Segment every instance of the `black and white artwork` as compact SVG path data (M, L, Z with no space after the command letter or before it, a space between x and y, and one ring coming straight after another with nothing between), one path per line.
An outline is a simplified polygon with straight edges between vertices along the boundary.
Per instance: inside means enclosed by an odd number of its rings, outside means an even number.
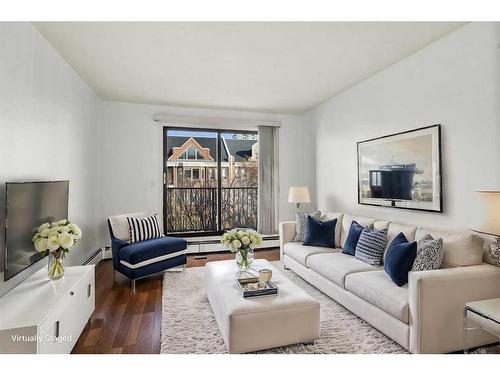
M441 163L440 136L440 124L363 141L357 143L358 163L358 203L363 204L383 206L430 211L442 212Z

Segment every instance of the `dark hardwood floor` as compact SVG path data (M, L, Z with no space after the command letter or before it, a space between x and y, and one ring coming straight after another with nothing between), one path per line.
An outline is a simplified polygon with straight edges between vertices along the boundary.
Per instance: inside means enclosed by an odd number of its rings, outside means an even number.
M160 345L161 313L162 295L162 275L157 275L137 281L135 294L131 291L130 284L127 278L116 272L116 280L113 280L112 260L106 260L99 263L96 267L96 307L89 324L84 329L72 352L81 354L88 353L94 354L105 353L160 353ZM188 256L187 267L193 267L204 266L206 262L227 259L233 259L234 255L230 253L207 254L207 259L197 259L192 255ZM271 260L279 260L279 249L255 251L255 257Z

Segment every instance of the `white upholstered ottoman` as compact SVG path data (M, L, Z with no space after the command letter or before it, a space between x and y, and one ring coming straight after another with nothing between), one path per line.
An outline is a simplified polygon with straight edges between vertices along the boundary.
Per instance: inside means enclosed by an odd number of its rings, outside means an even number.
M272 279L279 288L279 295L245 299L241 296L241 292L235 282L235 276L237 268L234 260L207 263L205 269L205 278L206 292L220 330L229 353L244 353L303 342L312 342L320 337L320 304L283 275L266 260L255 260L251 267L257 270L264 268L272 269L273 274Z

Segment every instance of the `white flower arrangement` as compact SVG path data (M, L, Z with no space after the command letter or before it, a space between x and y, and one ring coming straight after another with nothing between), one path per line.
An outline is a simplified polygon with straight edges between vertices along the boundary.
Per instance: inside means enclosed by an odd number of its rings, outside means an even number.
M36 228L36 232L32 239L36 250L43 255L46 255L48 251L49 253L56 252L69 253L74 245L81 239L82 233L81 229L75 224L70 222L66 219L63 219L53 223L45 223Z
M224 233L220 242L224 245L228 246L231 252L235 253L253 248L261 244L262 243L262 239L261 235L257 232L253 230L241 230L235 229Z

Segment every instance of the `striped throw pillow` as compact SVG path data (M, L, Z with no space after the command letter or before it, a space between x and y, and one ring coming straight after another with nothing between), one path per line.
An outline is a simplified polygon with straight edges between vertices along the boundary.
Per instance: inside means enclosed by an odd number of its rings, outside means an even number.
M387 235L387 229L379 230L368 227L365 227L362 231L355 249L355 257L373 266L380 266L381 264L388 236Z
M162 237L158 220L158 216L156 214L143 218L139 218L127 217L130 233L130 243L152 239Z

